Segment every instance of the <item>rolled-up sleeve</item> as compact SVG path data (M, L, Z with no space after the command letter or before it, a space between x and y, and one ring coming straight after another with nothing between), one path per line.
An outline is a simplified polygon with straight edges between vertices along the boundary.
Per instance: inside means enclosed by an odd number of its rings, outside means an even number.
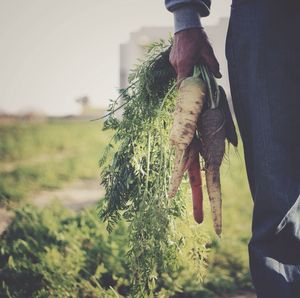
M209 15L210 11L211 0L165 0L165 5L167 9L174 14L174 29L175 33L185 29L197 27L201 27L200 17L204 17Z

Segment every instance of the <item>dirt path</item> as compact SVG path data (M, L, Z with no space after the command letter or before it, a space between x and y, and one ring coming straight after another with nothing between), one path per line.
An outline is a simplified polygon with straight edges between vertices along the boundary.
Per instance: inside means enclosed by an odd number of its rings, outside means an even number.
M7 162L0 162L1 173L2 172L10 172L14 171L17 167L27 165L34 165L45 162L49 161L49 155L51 156L51 160L53 160L57 161L65 159L67 157L72 156L67 152L59 152L61 153L43 154L34 157L25 159L23 160Z
M4 232L6 228L11 222L14 216L13 212L8 210L4 208L0 208L0 235Z
M50 200L58 200L67 208L71 210L78 211L87 206L96 205L100 198L104 196L105 193L103 188L99 185L99 181L96 179L87 179L85 180L79 180L72 183L68 185L61 189L49 191L42 191L35 195L31 198L31 202L39 207L44 207L52 201ZM0 235L4 232L6 228L11 222L14 216L14 213L4 208L0 208Z
M87 206L95 205L104 194L104 189L99 185L99 181L96 179L92 179L90 180L80 180L73 183L63 188L58 190L48 191L43 191L32 197L32 202L39 207L43 207L47 205L50 201L54 199L58 200L67 208L73 210L78 211Z

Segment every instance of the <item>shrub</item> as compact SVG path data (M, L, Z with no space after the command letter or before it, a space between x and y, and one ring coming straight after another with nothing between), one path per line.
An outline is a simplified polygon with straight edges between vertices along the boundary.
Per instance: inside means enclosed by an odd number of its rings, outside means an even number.
M16 212L16 216L12 224L3 235L0 241L1 250L0 259L0 297L116 297L114 290L126 294L128 290L129 277L126 263L124 262L126 250L126 227L125 223L120 223L114 232L109 235L97 218L94 210L87 209L79 214L71 213L56 203L40 211L29 204Z
M128 225L121 221L109 235L106 230L105 224L99 221L95 207L86 209L77 214L67 210L58 203L54 203L41 210L31 205L27 205L17 210L14 220L0 239L0 297L12 297L16 298L33 297L57 297L61 298L70 297L131 297L131 285L133 273L129 269L126 256L129 249L127 244L128 230ZM247 254L236 253L245 249L241 242L226 241L222 248L216 241L211 242L198 230L203 228L194 224L192 219L187 222L178 220L177 227L186 237L186 242L181 251L179 261L175 267L164 268L159 273L154 291L156 297L191 298L210 298L220 294L252 289L247 264ZM199 271L205 279L200 283L196 268L199 264L198 253L192 251L193 241L207 243L210 248L210 254L207 246L199 247L201 258ZM208 273L203 272L206 262L210 262ZM194 239L195 235L201 239Z

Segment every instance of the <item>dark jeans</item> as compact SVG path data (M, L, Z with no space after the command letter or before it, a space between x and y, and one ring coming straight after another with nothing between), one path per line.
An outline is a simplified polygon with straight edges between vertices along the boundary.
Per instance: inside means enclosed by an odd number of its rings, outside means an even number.
M259 298L300 298L300 32L300 5L298 0L233 0L231 14L226 43L226 54L228 62L230 82L233 104L244 147L244 154L248 179L254 203L252 230L252 236L249 245L250 268L253 282Z

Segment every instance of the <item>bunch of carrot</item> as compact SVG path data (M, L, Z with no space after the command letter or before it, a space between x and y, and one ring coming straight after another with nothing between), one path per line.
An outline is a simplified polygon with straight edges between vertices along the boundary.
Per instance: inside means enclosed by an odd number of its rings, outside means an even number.
M185 172L187 170L192 191L194 219L198 223L203 222L203 198L199 156L200 153L205 163L205 172L207 191L210 202L215 232L220 237L222 230L222 206L220 176L220 167L225 151L225 139L237 147L237 136L225 93L222 87L217 84L214 78L204 66L195 66L193 76L184 79L180 84L178 91L178 96L174 113L174 120L170 135L170 142L175 148L175 154L174 165L168 193L169 198L175 196Z

